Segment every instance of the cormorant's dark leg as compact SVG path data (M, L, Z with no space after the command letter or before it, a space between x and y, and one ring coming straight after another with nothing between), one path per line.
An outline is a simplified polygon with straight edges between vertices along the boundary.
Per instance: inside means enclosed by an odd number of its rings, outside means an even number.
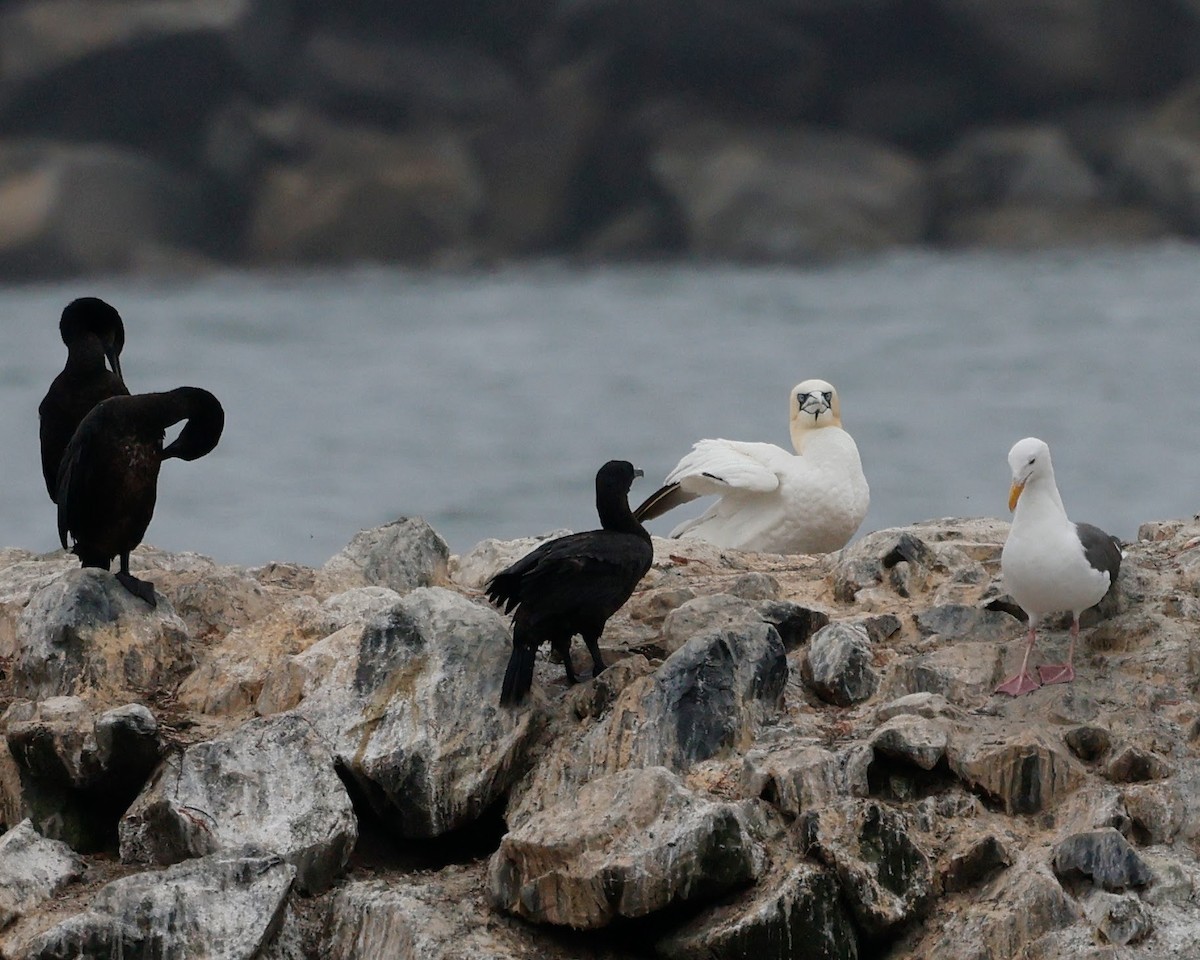
M570 652L571 640L571 635L564 637L559 636L553 639L551 644L553 649L558 653L562 660L564 665L567 680L570 685L576 684L578 680L574 671Z
M598 642L602 632L602 630L593 632L590 631L583 634L584 641L591 656L593 665L592 676L595 677L606 668L601 655Z
M120 556L120 569L115 578L132 594L146 601L152 608L156 607L156 599L154 586L151 582L137 579L129 572L129 552L123 552Z

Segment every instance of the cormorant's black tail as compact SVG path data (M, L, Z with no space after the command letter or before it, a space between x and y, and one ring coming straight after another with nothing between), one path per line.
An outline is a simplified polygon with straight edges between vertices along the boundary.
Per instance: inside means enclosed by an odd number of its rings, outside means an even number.
M506 669L500 700L501 706L515 706L522 702L532 686L535 663L535 648L522 644L515 645Z

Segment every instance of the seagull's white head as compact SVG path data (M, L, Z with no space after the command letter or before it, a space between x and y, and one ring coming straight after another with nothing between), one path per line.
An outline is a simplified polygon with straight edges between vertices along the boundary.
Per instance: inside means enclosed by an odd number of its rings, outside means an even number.
M796 452L800 453L804 435L812 430L832 426L841 427L839 398L835 388L825 380L810 379L794 386L790 396L790 430Z
M1048 445L1038 438L1028 437L1019 441L1011 448L1008 457L1012 477L1009 500L1009 511L1014 510L1025 487L1031 480L1049 476L1053 481L1053 469Z

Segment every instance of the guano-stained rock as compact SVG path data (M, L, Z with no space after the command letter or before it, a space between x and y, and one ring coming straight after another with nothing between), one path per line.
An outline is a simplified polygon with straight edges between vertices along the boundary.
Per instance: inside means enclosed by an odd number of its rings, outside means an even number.
M253 960L274 931L292 883L294 868L275 857L216 855L179 864L160 871L141 873L110 882L93 895L85 912L76 913L48 929L15 942L3 941L0 946L12 960L50 960L57 957L203 957L209 960Z
M808 645L802 664L802 674L807 685L823 700L834 705L845 706L867 699L875 693L879 684L878 675L872 665L872 648L865 628L856 624L832 623L817 632Z
M500 687L512 645L506 624L497 612L441 587L418 588L364 627L348 626L276 668L259 698L259 709L266 714L289 709L311 722L390 828L405 838L430 838L470 824L502 797L521 770L524 754L538 725L538 713L535 709L510 710L499 708Z
M333 758L327 746L306 721L297 716L284 715L247 722L224 738L198 743L170 757L120 821L120 856L127 862L170 864L192 857L231 852L249 845L279 855L296 868L296 887L316 893L328 887L341 872L358 836L357 823L347 791L334 771Z
M1086 877L1099 887L1109 891L1120 891L1130 887L1144 887L1153 880L1153 873L1125 838L1113 827L1072 835L1058 844L1054 849L1053 865L1055 873L1064 880Z
M599 778L583 786L574 799L533 816L506 835L490 863L490 893L495 906L535 922L590 929L606 926L619 917L641 917L679 904L702 902L754 880L763 867L763 853L738 805L711 801L687 790L676 775L661 767L650 767Z
M0 931L39 903L56 895L63 887L83 874L85 866L81 858L64 843L46 838L37 833L29 820L24 820L0 837Z

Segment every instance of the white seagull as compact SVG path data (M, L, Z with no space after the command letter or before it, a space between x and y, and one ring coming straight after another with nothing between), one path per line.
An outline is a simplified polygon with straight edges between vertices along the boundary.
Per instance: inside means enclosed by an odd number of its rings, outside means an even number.
M638 521L650 520L679 505L709 494L721 497L706 512L675 527L669 536L701 539L725 548L782 554L827 553L841 549L857 531L869 508L869 490L854 439L842 428L838 395L831 383L814 378L795 385L790 394L790 431L795 454L769 443L709 439L699 440L667 476L662 486L634 511Z
M1028 615L1029 630L1020 671L997 686L996 691L1016 696L1035 690L1041 685L1028 670L1028 661L1035 642L1038 621L1051 612L1070 610L1073 616L1067 663L1042 665L1039 669L1041 683L1064 683L1074 679L1073 658L1081 612L1099 602L1117 580L1122 556L1118 541L1097 527L1069 521L1056 484L1048 444L1032 436L1016 442L1007 456L1012 473L1009 507L1015 514L1002 552L1001 567L1005 588Z

